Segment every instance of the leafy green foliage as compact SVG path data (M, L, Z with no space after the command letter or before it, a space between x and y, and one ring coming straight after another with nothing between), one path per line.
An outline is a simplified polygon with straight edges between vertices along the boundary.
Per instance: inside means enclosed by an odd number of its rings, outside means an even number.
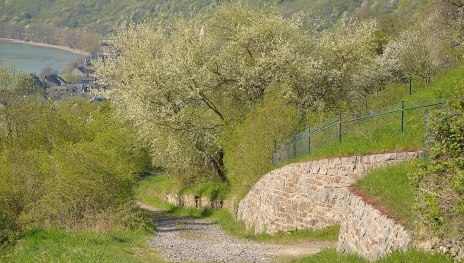
M464 111L464 105L462 101L453 105L454 111L441 111L437 112L431 117L430 124L430 136L434 139L430 148L430 162L422 167L420 172L416 174L414 181L418 190L418 194L416 206L417 218L421 227L430 229L439 236L460 240L464 238L462 231L464 220L464 122L463 115Z
M377 55L375 48L375 23L371 21L358 22L349 20L340 22L333 28L319 32L315 30L316 24L306 24L303 16L288 18L282 17L274 6L258 9L246 4L225 4L217 8L188 19L180 17L172 20L149 22L120 28L116 37L112 40L113 52L109 58L96 64L97 74L102 83L111 87L106 94L115 102L118 114L133 123L140 136L152 149L153 162L166 168L169 174L180 176L188 184L192 183L198 175L209 178L218 178L225 183L228 179L223 164L234 174L254 178L269 164L259 164L259 160L270 155L272 142L303 124L307 111L337 108L365 91L367 80L373 78L362 70L373 62ZM245 148L259 143L266 144L264 151L255 151L253 158L243 158L224 164L224 155L247 156L242 152L253 152ZM246 134L234 138L234 132L240 133L242 128ZM239 166L251 168L246 174ZM240 160L246 161L251 165L242 166ZM276 116L274 109L279 109L281 116ZM258 128L254 122L264 124ZM262 104L269 104L264 110ZM239 145L244 148L234 150ZM249 118L248 123L242 122Z
M3 104L0 110L0 218L0 242L14 238L16 234L24 230L37 228L92 229L108 230L118 226L138 225L136 211L132 217L129 212L134 212L132 204L136 177L142 172L150 168L149 161L141 147L134 145L135 139L131 129L114 119L109 104L94 105L84 101L66 102L56 105L42 99L34 92L24 93L17 81L11 81L11 87L3 91Z
M169 174L180 175L184 178L200 174L226 181L223 164L224 151L218 144L219 137L226 127L240 122L244 115L263 99L266 94L285 85L290 89L301 85L307 58L303 54L309 50L305 41L308 37L302 27L301 18L285 19L272 7L258 10L247 5L229 4L190 19L178 18L166 22L162 21L120 28L119 33L113 41L116 52L109 58L95 66L102 83L112 87L107 91L117 107L117 113L134 124L141 138L151 145L153 162L166 168Z
M231 184L231 197L237 201L244 197L251 187L267 172L271 169L274 149L274 143L280 143L288 137L297 128L298 122L298 116L296 108L288 104L281 98L275 95L271 95L258 104L256 108L252 110L247 114L242 122L224 132L221 141L226 153L225 158L225 164Z

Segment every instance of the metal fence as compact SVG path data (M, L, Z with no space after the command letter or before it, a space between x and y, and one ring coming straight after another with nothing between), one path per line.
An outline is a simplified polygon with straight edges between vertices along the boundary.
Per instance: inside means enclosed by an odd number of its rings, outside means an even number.
M321 125L309 128L295 135L279 147L275 141L274 146L273 164L278 164L299 157L312 155L323 147L336 147L343 142L345 138L355 134L358 138L363 137L374 138L373 134L376 130L381 130L392 136L406 133L408 127L419 126L425 131L426 125L426 120L425 115L428 109L444 105L448 101L440 100L422 101L408 102L402 101L399 105L375 111L360 113L338 113L336 118L332 119ZM359 126L371 122L373 127L361 129Z

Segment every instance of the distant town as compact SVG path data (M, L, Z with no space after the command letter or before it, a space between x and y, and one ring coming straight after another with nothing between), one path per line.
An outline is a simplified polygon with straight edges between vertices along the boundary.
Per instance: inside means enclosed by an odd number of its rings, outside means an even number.
M97 80L94 76L95 71L93 64L94 60L105 58L107 55L108 45L102 44L99 51L87 57L80 63L74 63L68 71L61 73L44 71L40 76L34 76L35 79L38 85L43 87L45 92L45 97L51 100L60 101L81 98L89 99L92 102L97 103L106 100L106 98L95 95L95 90L99 90L103 88L97 84Z

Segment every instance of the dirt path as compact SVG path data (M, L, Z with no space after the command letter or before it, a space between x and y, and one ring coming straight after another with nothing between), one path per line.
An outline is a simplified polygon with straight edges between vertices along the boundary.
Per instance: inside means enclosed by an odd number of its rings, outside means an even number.
M322 249L335 246L335 242L318 242L304 243L293 245L279 245L258 243L232 237L227 234L215 223L202 219L171 217L167 216L156 219L156 235L149 241L150 245L154 247L168 260L182 262L260 262L270 262L277 257L296 257L313 254L318 252ZM141 205L142 208L158 214L163 215L163 211L146 205Z

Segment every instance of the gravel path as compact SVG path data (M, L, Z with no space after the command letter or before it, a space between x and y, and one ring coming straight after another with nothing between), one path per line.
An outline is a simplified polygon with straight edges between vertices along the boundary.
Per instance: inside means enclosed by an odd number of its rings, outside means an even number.
M165 218L156 219L156 234L149 242L154 247L168 260L174 261L205 262L271 262L274 257L279 256L300 256L314 254L324 248L335 246L334 242L318 242L306 243L295 245L282 245L262 244L239 239L229 236L216 224L206 220L190 218L165 217Z

